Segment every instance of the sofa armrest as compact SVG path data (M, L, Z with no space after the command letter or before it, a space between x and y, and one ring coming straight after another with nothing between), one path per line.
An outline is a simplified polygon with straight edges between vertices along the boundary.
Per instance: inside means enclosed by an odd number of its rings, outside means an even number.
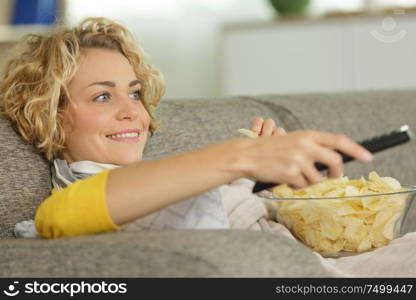
M0 241L0 277L168 277L172 276L183 277L324 277L326 273L310 249L297 242L284 237L262 232L237 230L165 230L161 231L115 232L110 233L52 240L36 239L8 239Z

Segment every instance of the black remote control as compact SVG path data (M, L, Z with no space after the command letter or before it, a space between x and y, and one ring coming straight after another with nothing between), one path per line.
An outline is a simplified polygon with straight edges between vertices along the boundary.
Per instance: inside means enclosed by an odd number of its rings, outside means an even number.
M383 150L409 141L412 137L412 133L407 125L403 125L398 129L388 133L365 140L359 143L361 145L372 153L378 152ZM274 186L279 185L279 183L267 183L258 181L253 188L252 192L257 193L264 190ZM341 153L344 164L345 163L355 159L351 157L351 156ZM320 163L315 163L315 167L320 171L327 169L327 166Z

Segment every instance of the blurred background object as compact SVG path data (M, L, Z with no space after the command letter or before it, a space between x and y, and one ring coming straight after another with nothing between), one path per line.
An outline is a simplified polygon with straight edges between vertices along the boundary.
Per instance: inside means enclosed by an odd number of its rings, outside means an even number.
M26 32L48 30L54 17L71 26L88 16L102 16L111 18L128 27L148 54L148 58L163 72L167 84L166 97L172 98L195 97L208 97L235 94L258 93L283 93L404 88L416 87L416 78L413 73L416 66L413 57L416 48L416 18L413 9L416 5L416 0L305 0L302 16L294 18L282 18L273 7L270 0L56 0L0 0L0 36L1 68L8 48ZM31 25L14 25L14 16L27 9L32 15ZM41 3L50 6L35 18L33 5ZM285 2L296 2L296 0L276 0L281 3ZM19 3L30 3L17 9Z
M14 0L13 14L12 19L12 24L54 24L58 16L59 0Z
M310 3L310 0L269 0L270 3L279 15L284 16L302 15L305 14Z
M9 24L10 22L11 12L11 8L13 4L12 0L3 0L1 1L0 2L0 25Z

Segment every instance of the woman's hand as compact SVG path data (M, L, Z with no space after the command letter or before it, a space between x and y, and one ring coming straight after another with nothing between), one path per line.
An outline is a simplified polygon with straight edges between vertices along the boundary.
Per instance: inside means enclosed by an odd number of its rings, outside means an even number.
M251 130L256 133L257 133L258 137L273 136L282 136L286 134L285 128L281 127L277 127L275 122L274 120L269 118L265 120L261 117L257 117L252 121L252 125ZM267 189L272 192L274 188L274 187Z
M301 188L321 181L322 177L319 171L315 168L314 163L319 162L328 166L328 177L338 177L342 175L343 171L343 161L339 151L351 156L360 161L365 162L369 162L373 159L371 153L361 146L346 136L324 132L308 130L291 132L285 135L269 134L278 131L273 128L273 123L267 120L263 122L256 121L256 126L262 124L261 133L270 135L255 139L246 139L244 148L241 152L242 155L240 160L243 171L247 177L255 178L259 181L285 183L296 188Z
M256 133L257 133L259 137L272 136L278 136L285 135L286 131L281 127L277 127L275 121L272 119L267 119L265 120L259 116L252 121L252 125L251 130Z

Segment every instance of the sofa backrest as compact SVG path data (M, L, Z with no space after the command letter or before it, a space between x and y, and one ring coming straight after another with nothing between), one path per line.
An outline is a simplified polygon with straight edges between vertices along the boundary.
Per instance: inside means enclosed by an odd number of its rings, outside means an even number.
M0 119L0 239L3 238L13 237L13 231L15 223L25 220L33 219L36 208L49 194L51 189L49 164L40 157L36 152L33 147L23 141L19 135L12 129L8 120Z
M273 95L258 97L262 101L271 101L280 105L291 111L297 118L301 120L305 128L321 130L345 134L358 141L393 130L406 123L416 136L416 90L403 90L401 91L379 91L348 93L328 94L283 95L279 96ZM377 153L372 163L366 164L352 162L345 165L345 174L352 178L357 178L368 175L370 171L375 170L382 176L390 176L394 177L404 184L416 185L416 141L412 140L411 142Z
M239 128L251 128L251 122L255 117L260 116L264 118L272 118L278 123L283 124L288 131L300 129L303 127L302 122L288 110L278 103L270 103L261 101L255 98L245 97L225 97L220 98L176 100L170 99L163 101L157 110L157 119L161 121L161 127L150 140L145 150L145 159L156 158L191 150L230 139L243 136L237 132Z
M300 129L313 129L345 134L358 141L395 129L405 124L416 132L416 91L379 91L351 93L278 95L248 96L211 99L167 100L162 103L157 115L164 123L161 130L155 133L148 145L145 157L150 158L160 157L186 150L190 150L226 139L239 136L237 129L242 127L249 128L251 119L257 116L270 117L274 119L278 125L283 126L288 131ZM405 144L376 154L374 161L370 164L362 164L354 161L345 165L345 174L351 178L355 178L368 175L373 169L383 176L392 176L406 184L416 184L416 141Z

